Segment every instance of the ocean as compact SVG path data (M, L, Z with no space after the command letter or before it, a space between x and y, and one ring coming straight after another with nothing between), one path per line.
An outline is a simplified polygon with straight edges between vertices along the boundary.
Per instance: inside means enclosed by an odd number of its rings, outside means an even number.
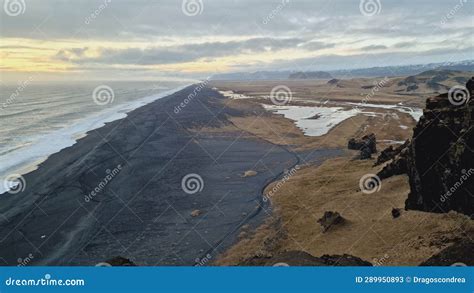
M35 82L30 79L15 85L0 85L0 194L8 190L8 185L4 182L13 175L21 175L33 170L50 155L72 145L88 131L101 127L105 123L124 118L128 112L177 91L191 83L187 81L124 82L93 82L57 83Z

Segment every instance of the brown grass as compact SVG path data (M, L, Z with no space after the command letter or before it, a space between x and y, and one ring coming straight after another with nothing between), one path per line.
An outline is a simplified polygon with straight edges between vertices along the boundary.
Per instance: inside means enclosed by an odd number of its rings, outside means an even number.
M353 137L360 137L366 134L375 133L378 140L389 140L404 141L412 136L412 129L416 123L410 115L396 111L384 109L369 109L373 112L387 114L384 118L379 116L375 117L369 117L360 115L347 119L334 127L325 135L317 137L313 137L305 136L303 132L295 125L293 121L284 118L283 115L272 114L263 109L259 101L251 99L244 100L226 100L226 106L244 111L248 115L240 117L228 117L229 121L234 124L218 128L205 128L193 129L193 131L212 133L229 133L243 130L245 132L244 136L249 139L252 135L273 143L286 146L290 145L297 146L295 150L305 150L319 148L346 148L348 140ZM385 148L388 144L381 142L379 148ZM400 128L400 125L406 125L406 129Z
M370 195L362 193L359 189L359 179L368 172L377 172L371 168L372 161L352 161L346 158L327 160L321 167L310 166L302 169L281 187L271 199L275 209L272 217L249 238L241 241L222 256L215 264L220 265L237 265L244 259L257 255L270 255L289 250L302 250L316 256L327 254L351 254L379 265L417 265L445 247L455 239L474 235L474 223L467 217L458 213L439 214L414 211L403 211L399 218L393 219L391 213L392 208L403 208L409 189L406 176L397 176L383 181L381 190ZM338 211L349 223L323 233L317 221L325 211ZM272 248L264 243L273 243Z

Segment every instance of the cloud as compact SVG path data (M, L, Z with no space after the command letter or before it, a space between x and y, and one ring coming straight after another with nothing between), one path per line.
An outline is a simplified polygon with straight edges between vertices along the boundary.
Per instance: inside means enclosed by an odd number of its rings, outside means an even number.
M63 49L59 50L55 56L56 59L63 61L71 61L76 58L80 58L84 56L84 55L88 49L89 48L85 47L83 48L79 48Z
M61 60L73 62L79 64L94 63L115 64L154 65L179 63L195 61L200 59L230 56L238 54L249 54L267 52L273 52L285 49L296 48L299 44L304 43L304 39L294 38L253 38L249 40L221 42L210 42L172 46L155 47L143 49L137 48L118 49L110 48L101 49L99 55L95 57L88 57L83 55L87 48L63 49L56 54L56 58Z
M311 42L307 42L301 45L300 47L308 50L318 50L330 48L333 48L337 45L334 43L328 43L317 41L309 41Z
M226 67L249 70L274 69L314 65L314 69L337 69L349 66L382 66L381 61L392 64L406 64L407 60L417 63L444 58L455 60L472 58L473 53L466 50L474 36L472 17L474 1L469 1L447 19L447 14L452 11L458 1L439 1L383 0L381 12L373 17L364 16L359 9L359 1L293 0L282 6L280 0L261 1L247 0L230 1L214 0L204 0L201 14L191 17L182 12L182 1L170 0L113 0L105 7L101 7L102 0L65 1L61 0L28 0L25 13L17 17L2 17L0 35L5 45L0 48L2 54L13 56L12 60L27 59L20 49L31 50L28 61L36 59L31 57L34 50L41 51L41 64L57 62L59 68L92 71L103 68L124 70L136 65L143 73L154 65L184 64L198 61L204 64L223 57L230 59ZM272 60L247 60L238 56L265 54ZM294 50L307 55L288 54L286 50ZM53 44L48 48L44 48L43 43ZM13 62L4 68L14 66ZM32 62L30 68L37 68Z
M364 51L368 51L383 50L388 48L387 46L383 45L368 45L370 46L365 46L361 48L360 49Z
M412 42L401 42L394 44L393 47L396 48L408 48L414 46L414 43Z

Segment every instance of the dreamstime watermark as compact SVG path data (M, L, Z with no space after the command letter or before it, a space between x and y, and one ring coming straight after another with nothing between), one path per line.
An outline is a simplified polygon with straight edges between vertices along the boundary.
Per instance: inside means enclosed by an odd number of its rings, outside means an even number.
M123 167L119 164L113 169L112 170L108 169L106 170L106 174L107 174L96 186L93 190L86 195L84 197L85 202L89 202L92 200L105 189L108 184L121 172Z
M301 169L299 165L296 165L296 166L292 168L288 171L285 174L282 179L277 182L268 193L263 196L263 201L265 202L269 201L282 186Z
M188 104L192 102L203 89L207 86L209 82L209 78L206 79L206 80L198 84L194 89L179 105L175 106L174 111L175 114L177 114L181 112Z
M12 16L17 16L21 14L24 14L26 10L26 5L25 0L5 0L4 5L4 11L7 15Z
M474 169L471 168L468 170L463 169L461 172L462 174L458 181L445 193L441 195L440 200L443 204L447 200L467 181L468 181L470 177L474 174Z
M382 80L374 82L374 86L371 89L371 90L364 98L361 102L361 104L367 104L375 95L377 93L387 84L389 80L388 77L384 77ZM359 107L359 106L360 105L356 106Z
M382 5L380 1L381 0L360 0L359 9L361 13L365 16L373 16L379 14L382 10Z
M373 261L373 265L376 266L384 266L386 263L390 258L390 256L386 253L380 258L374 258Z
M185 15L190 16L194 16L202 14L202 13L204 9L204 4L202 0L183 0L182 3L182 11Z
M89 15L85 18L84 23L84 24L88 25L100 15L109 5L112 1L113 0L104 0L102 4L101 4Z
M281 0L281 3L277 5L275 9L274 9L262 20L262 24L266 25L281 12L282 9L290 3L290 0Z
M101 106L113 103L114 102L115 94L112 88L106 85L101 85L97 87L93 90L92 96L93 100L97 105Z
M59 286L85 286L85 279L58 279L52 278L51 274L45 274L43 278L37 279L14 279L10 277L5 280L5 285L8 286L48 286L52 287Z
M444 16L443 17L440 23L443 25L454 17L457 12L463 7L466 2L467 4L467 0L459 0L459 3L457 4Z
M4 179L3 184L4 189L7 190L8 193L13 195L22 192L26 189L26 181L24 177L22 175L18 174L10 174Z
M3 110L9 106L14 103L19 96L28 86L33 80L34 78L33 76L29 76L27 79L19 83L15 90L3 104L1 105L0 110Z
M17 265L18 267L22 267L26 266L31 263L34 258L34 255L31 253L26 256L27 257L22 258L18 258L17 261L18 264Z
M270 99L273 104L279 106L283 106L291 102L293 95L291 89L287 86L283 85L279 85L274 87L271 91L270 95Z
M204 187L204 182L202 177L198 174L194 173L190 173L183 177L181 181L181 186L183 191L188 194L194 194L202 191Z
M451 104L455 106L460 106L464 105L468 103L471 97L470 96L469 90L464 86L458 85L451 87L448 93L448 99Z
M367 174L363 176L362 176L359 182L359 186L361 191L365 194L371 194L380 191L381 187L381 181L380 177L374 174Z
M208 253L209 254L205 254L207 255L201 258L196 258L195 261L195 266L206 266L212 259L212 255Z

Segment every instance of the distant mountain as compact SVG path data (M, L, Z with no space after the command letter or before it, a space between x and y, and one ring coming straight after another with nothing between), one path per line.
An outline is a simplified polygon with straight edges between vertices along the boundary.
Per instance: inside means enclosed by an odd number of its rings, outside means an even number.
M453 85L464 84L474 75L473 72L460 71L456 70L438 69L421 72L418 74L405 77L396 78L392 79L393 84L391 85L394 92L416 93L433 92L443 93L448 91Z
M463 83L467 82L467 77L457 76L456 73L461 73L461 72L445 70L429 70L413 76L410 76L398 82L398 86L406 87L406 91L412 91L418 89L419 84L426 84L427 87L439 92L440 89L449 90L449 87L440 83L448 80L448 79L452 77L464 78Z
M322 71L313 71L309 72L296 72L289 75L289 79L332 79L332 75L330 73Z
M344 70L336 70L324 72L318 71L298 72L289 70L279 71L271 71L243 72L219 74L214 75L210 78L214 80L283 80L291 78L292 79L328 79L335 78L344 79L358 77L380 77L385 76L389 77L398 76L416 75L431 70L451 70L467 72L466 71L474 72L474 60L467 60L463 61L455 62L436 63L413 65L379 67ZM324 76L318 74L329 74L324 77L317 77L319 76ZM314 78L310 76L314 74Z
M216 74L210 77L213 80L240 80L244 81L257 80L284 80L288 78L294 71L259 71L255 72L242 72L232 73Z
M211 76L211 80L239 80L243 81L258 80L276 80L299 79L331 79L332 77L328 72L318 71L305 72L287 71L259 71L255 72L250 72L252 73L245 72L218 74Z
M339 78L368 77L394 76L398 76L415 75L424 72L432 70L446 70L469 71L474 71L474 60L468 60L464 61L455 62L435 63L414 65L398 66L378 67L358 69L329 71L334 77Z

